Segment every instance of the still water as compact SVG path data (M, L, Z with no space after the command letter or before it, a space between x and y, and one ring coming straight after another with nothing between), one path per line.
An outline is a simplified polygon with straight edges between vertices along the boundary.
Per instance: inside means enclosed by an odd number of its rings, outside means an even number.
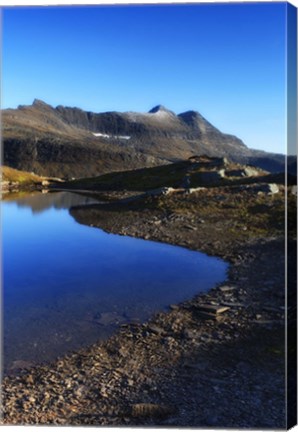
M3 309L4 369L12 372L20 365L48 362L65 353L88 345L111 334L123 323L146 320L156 312L167 308L170 304L180 302L212 287L217 283L225 279L227 264L222 260L183 248L155 242L109 234L99 229L78 224L69 213L71 206L94 204L94 200L73 193L60 192L48 194L35 194L2 202L3 284Z

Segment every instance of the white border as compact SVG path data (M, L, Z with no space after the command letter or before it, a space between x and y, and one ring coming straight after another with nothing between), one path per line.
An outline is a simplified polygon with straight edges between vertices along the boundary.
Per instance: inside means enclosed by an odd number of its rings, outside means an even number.
M84 2L81 0L1 0L0 9L3 7L26 6L44 6L79 5L83 6L92 5L114 5L121 4L119 5L132 4L159 4L188 3L265 3L272 3L284 1L285 0L262 0L262 2L246 0L238 1L240 0L205 0L201 1L195 0L189 0L185 1L181 0L142 0L144 1L136 0L88 0ZM159 430L154 428L149 428L111 427L100 427L100 428L91 426L85 427L77 427L63 426L63 431L68 432L84 431L90 429L99 429L104 432L123 432L127 431L138 432L149 432ZM23 426L17 425L19 426L2 426L1 431L17 432L22 428L29 429L33 425ZM48 431L50 426L38 426L37 431ZM213 432L215 429L199 429L189 428L192 430L199 430L202 432ZM290 0L287 2L298 8L298 0ZM172 431L179 430L179 428L170 429L162 428L158 428L162 431L168 430ZM297 432L298 426L296 426L291 430ZM230 431L227 429L221 429L221 432ZM257 432L260 430L254 430Z

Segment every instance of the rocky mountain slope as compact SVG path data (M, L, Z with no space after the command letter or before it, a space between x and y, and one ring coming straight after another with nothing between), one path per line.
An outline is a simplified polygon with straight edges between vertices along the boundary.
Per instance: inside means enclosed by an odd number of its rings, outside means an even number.
M64 177L69 179L103 174L113 171L160 165L185 159L193 155L204 154L211 156L227 157L232 161L247 164L252 164L273 172L284 170L284 156L248 149L241 140L234 136L222 133L197 112L190 111L177 115L162 106L157 106L147 113L136 113L132 112L120 113L116 112L98 113L86 112L80 109L61 106L53 107L39 100L35 100L31 106L20 106L16 109L7 109L2 112L3 160L5 165L43 175Z

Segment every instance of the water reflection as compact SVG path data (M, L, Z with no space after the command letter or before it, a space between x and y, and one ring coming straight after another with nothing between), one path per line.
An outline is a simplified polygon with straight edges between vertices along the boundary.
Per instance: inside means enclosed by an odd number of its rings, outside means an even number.
M32 213L40 213L51 208L60 209L68 209L74 206L79 205L84 205L98 203L98 201L91 197L86 196L73 193L65 192L51 192L47 193L33 192L24 196L17 197L16 199L10 200L8 196L8 200L5 202L15 204L19 207L28 207L32 209Z
M20 361L34 363L49 361L64 353L92 343L111 334L121 323L133 320L145 320L155 312L163 309L169 304L179 302L211 287L225 278L227 264L221 260L182 248L154 242L108 234L99 229L78 224L70 215L66 207L74 204L86 204L86 197L68 193L57 193L24 198L10 202L2 203L3 235L4 366L12 371ZM35 209L45 209L41 213Z

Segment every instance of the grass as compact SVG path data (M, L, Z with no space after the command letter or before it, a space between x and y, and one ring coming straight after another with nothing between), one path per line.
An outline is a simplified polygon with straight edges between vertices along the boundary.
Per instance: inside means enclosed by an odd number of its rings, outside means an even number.
M18 170L10 167L4 166L1 167L2 181L7 181L12 183L15 182L20 184L21 185L26 185L40 183L43 179L43 177L41 177L35 174L23 171Z

